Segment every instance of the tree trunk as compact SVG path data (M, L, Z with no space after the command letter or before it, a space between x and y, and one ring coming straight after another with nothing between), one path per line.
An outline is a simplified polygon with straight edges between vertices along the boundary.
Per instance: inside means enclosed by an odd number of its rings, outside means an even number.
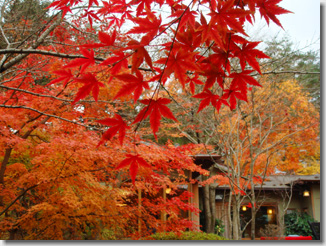
M251 220L252 218L251 223L251 240L255 240L255 227L256 211L256 207L255 209L253 205L252 207L251 214Z
M240 229L241 231L240 224L240 217L239 210L237 204L236 199L233 200L235 201L232 207L232 211L233 217L232 219L233 223L233 229L232 233L233 237L232 239L237 240L241 240L241 236Z
M13 229L9 231L9 240L15 240L16 238L15 237L17 230L15 229Z
M209 196L210 201L211 217L211 228L210 233L215 233L216 214L216 209L215 194L216 192L215 187L214 187L210 185L209 188L210 188L209 191L210 198Z
M212 222L211 218L212 216L210 205L210 198L209 185L205 185L207 186L204 186L204 202L205 220L205 231L208 233L212 232L211 231L212 225L211 221Z
M229 228L228 226L229 231L228 229L229 232L228 237L232 238L231 237L231 234L233 230L232 215L231 217L232 213L232 193L231 189L230 189L228 201L228 220L229 224L228 222Z
M12 148L7 148L5 151L4 159L3 160L1 164L0 173L0 184L3 184L4 182L4 174L6 169L7 163L8 165L9 160L12 150Z

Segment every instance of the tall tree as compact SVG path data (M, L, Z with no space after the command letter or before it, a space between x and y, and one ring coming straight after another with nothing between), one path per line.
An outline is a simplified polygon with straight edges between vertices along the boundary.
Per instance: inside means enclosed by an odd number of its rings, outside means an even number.
M293 42L291 42L290 37L285 36L279 40L276 36L271 40L266 42L266 46L265 53L271 57L269 61L262 65L269 72L271 79L281 80L284 81L293 79L297 80L308 93L316 107L320 108L320 50L311 50L309 46L302 48L297 48Z
M269 76L265 75L259 81L263 88L252 88L248 95L247 102L239 103L235 110L231 111L222 106L218 114L207 107L203 108L205 100L209 99L211 104L213 99L208 92L197 94L193 97L203 98L201 102L196 106L196 101L191 101L187 96L180 93L175 89L174 97L184 108L178 113L183 116L183 121L175 127L180 133L179 137L186 137L189 141L205 143L208 153L221 155L225 162L225 166L219 166L220 172L224 173L224 177L211 172L211 177L201 184L206 185L204 192L206 198L205 209L207 213L206 222L212 219L211 207L209 202L210 198L216 195L209 190L215 190L217 183L223 184L227 183L230 187L233 207L233 225L234 239L240 238L244 229L237 226L241 223L236 215L239 211L241 202L246 198L250 199L253 213L251 223L254 231L255 212L258 208L258 200L254 187L260 184L268 175L273 174L277 171L281 171L291 174L299 173L302 168L302 163L319 154L319 112L311 102L309 95L299 83L294 80L269 82ZM190 113L196 109L201 110L197 117ZM207 223L207 231L212 229ZM253 238L256 232L252 231ZM171 84L171 90L175 85ZM184 110L190 112L185 114Z

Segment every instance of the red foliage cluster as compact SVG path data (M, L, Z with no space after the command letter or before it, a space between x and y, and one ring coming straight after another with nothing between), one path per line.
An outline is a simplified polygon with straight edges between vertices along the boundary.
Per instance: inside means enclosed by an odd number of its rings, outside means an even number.
M104 85L96 80L96 73L104 71L109 76L108 83L114 78L121 81L122 86L115 96L115 100L133 94L135 104L143 95L147 91L154 88L149 98L140 100L145 106L139 112L132 124L138 123L149 117L151 128L156 139L162 116L175 121L177 120L167 106L171 101L158 95L160 90L173 78L178 80L184 88L188 82L193 95L198 84L204 84L203 90L192 97L202 100L198 109L198 113L210 104L219 111L223 104L233 110L236 106L238 100L247 101L247 93L251 86L261 86L250 74L254 71L261 73L258 59L270 58L256 48L259 43L247 40L244 26L246 22L253 23L255 14L257 10L267 22L272 21L282 27L276 16L291 12L278 6L280 0L245 0L239 1L231 0L189 1L186 6L182 1L163 0L135 1L114 0L98 2L90 0L84 14L80 18L87 18L92 29L94 25L93 20L106 24L99 25L109 31L98 31L99 43L91 42L84 44L80 44L80 54L84 57L75 59L53 73L62 76L52 82L62 81L66 83L71 80L85 84L80 88L73 102L75 103L92 93L94 100L98 99L99 87ZM110 139L119 132L119 137L122 144L127 124L120 118L118 123L109 122L110 129L104 134L100 144ZM63 11L63 17L81 4L79 0L57 0L52 3L49 8ZM96 63L96 52L106 55L105 60L101 64ZM70 71L65 68L81 67L78 73L78 77L73 77ZM157 6L170 14L162 19L162 13L156 10ZM240 70L232 67L233 62L239 62ZM150 55L154 48L159 57ZM108 125L107 120L98 122ZM92 66L92 73L86 70ZM143 71L147 72L145 78Z

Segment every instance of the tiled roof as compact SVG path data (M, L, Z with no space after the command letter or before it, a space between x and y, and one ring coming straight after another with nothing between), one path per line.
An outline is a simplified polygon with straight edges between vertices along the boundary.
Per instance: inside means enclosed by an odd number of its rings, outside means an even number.
M296 184L302 182L308 183L316 182L320 182L320 176L319 174L317 175L274 175L266 177L262 185L262 189L285 189L290 187L292 182L292 184ZM262 184L256 184L255 187L260 188ZM227 186L223 185L225 186L219 186L216 188L226 188Z
M293 184L303 182L313 182L320 181L320 175L277 175L273 176L270 176L265 179L262 187L265 189L283 188L287 188L290 187L291 183ZM258 184L255 186L259 187L262 185Z

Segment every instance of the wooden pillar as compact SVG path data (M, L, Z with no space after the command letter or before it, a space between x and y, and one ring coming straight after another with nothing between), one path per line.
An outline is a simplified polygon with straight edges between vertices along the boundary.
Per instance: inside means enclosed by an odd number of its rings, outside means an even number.
M195 207L199 209L199 190L198 183L192 185L193 194L194 194L193 202L195 206ZM197 214L193 213L193 220L195 223L194 231L195 230L199 230L200 228L200 218L199 214Z
M312 217L316 220L315 210L314 197L312 186L311 185L309 189L310 195L311 204L312 212Z
M188 212L188 218L191 222L193 220L192 215L193 214L189 209ZM188 186L188 192L192 193L193 192L192 189L192 185L189 181ZM193 202L193 198L191 197L189 197L188 200L188 204Z

